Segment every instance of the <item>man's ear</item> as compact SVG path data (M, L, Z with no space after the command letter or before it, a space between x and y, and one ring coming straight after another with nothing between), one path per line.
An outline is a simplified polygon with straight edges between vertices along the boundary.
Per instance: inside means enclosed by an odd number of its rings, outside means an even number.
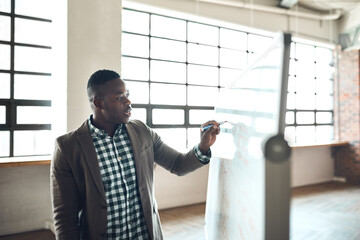
M95 97L93 100L93 102L94 106L98 109L102 109L103 105L102 107L102 102L100 98Z

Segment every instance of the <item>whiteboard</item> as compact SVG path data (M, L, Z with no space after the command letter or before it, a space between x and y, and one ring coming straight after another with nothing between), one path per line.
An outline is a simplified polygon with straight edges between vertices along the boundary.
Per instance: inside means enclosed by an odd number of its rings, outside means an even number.
M269 46L232 84L220 93L215 110L215 120L220 121L228 121L221 126L221 132L212 150L213 156L210 163L206 206L205 225L206 240L232 240L241 239L252 240L273 239L280 240L289 238L290 171L288 152L282 154L284 150L288 151L289 149L283 137L285 125L285 112L291 36L284 33L278 33ZM271 140L271 150L276 154L269 156L264 154L264 148L269 139L275 137L275 145ZM281 144L276 143L280 138Z

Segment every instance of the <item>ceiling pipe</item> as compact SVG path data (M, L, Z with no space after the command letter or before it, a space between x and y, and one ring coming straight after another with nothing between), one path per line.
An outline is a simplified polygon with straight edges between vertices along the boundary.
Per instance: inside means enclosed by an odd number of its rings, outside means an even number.
M297 17L318 20L325 20L327 21L336 20L341 17L342 11L339 9L335 9L333 13L327 14L315 14L295 11L286 9L268 6L261 5L257 4L253 4L241 1L237 1L213 0L197 0L197 1L227 6L248 9L265 12L284 15Z

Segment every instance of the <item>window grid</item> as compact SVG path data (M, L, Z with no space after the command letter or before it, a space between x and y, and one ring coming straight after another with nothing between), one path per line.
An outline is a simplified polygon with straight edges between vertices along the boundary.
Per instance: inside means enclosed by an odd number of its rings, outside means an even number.
M5 124L0 124L0 134L8 132L9 136L7 143L3 142L4 145L0 145L0 157L28 156L35 155L44 155L49 153L38 154L30 151L24 154L18 154L14 151L15 147L21 149L21 144L15 144L14 139L14 133L17 131L26 131L51 130L51 124L17 124L17 107L22 106L32 106L30 107L44 106L51 107L51 100L23 99L19 99L15 97L15 75L44 76L51 76L50 72L29 71L15 70L15 55L16 47L21 47L37 49L51 49L51 46L46 45L30 44L16 41L15 34L16 27L15 22L16 19L22 19L31 20L35 22L39 22L52 23L52 20L30 16L15 14L15 6L16 2L15 0L11 0L11 8L10 12L0 12L0 16L5 16L10 17L10 41L0 39L0 44L6 46L10 46L10 66L7 68L0 68L0 74L9 74L10 80L9 98L5 98L0 97L0 106L5 106ZM37 145L30 139L25 139L29 145ZM29 90L33 92L33 89Z
M146 80L133 78L124 76L124 80L128 82L146 82L148 85L148 102L144 104L132 103L133 109L140 108L146 109L146 123L149 127L156 128L186 128L187 130L193 128L198 128L199 124L190 124L190 110L214 110L214 105L206 105L196 106L189 104L189 89L194 86L215 89L219 92L226 85L222 82L221 73L222 70L232 70L241 71L244 67L224 66L221 57L221 51L227 50L234 54L239 53L247 54L244 63L248 63L262 50L258 47L250 46L248 42L258 38L258 41L263 41L262 45L266 46L265 40L272 39L269 37L219 26L212 25L169 16L132 9L124 8L124 11L145 14L148 18L148 32L141 33L127 29L123 30L124 34L148 37L148 56L138 56L130 54L122 54L123 58L148 60L148 75ZM318 127L319 126L328 126L333 127L333 108L325 109L316 106L316 101L311 109L305 109L294 106L287 107L287 113L294 113L293 122L289 123L287 118L286 131L293 127L296 129L299 127L310 126ZM152 96L151 88L153 83L177 86L186 86L186 104L167 104L167 99L160 103L155 104L151 102ZM185 64L186 68L186 73L185 82L181 83L168 81L158 81L151 76L153 70L151 64L152 61L164 62L178 64ZM179 39L161 36L152 35L152 16L162 17L170 20L176 20L186 22L186 35L185 39ZM171 59L167 59L152 57L152 39L158 39L182 43L186 45L186 57L183 61ZM180 109L184 110L184 124L154 124L152 120L152 109ZM191 41L190 39L189 24L197 24L216 29L217 33L217 44L206 43L199 41ZM194 66L203 67L217 68L217 85L200 82L189 82L189 68ZM217 48L217 64L197 62L194 62L189 59L190 50L190 46ZM246 47L234 47L222 46L221 42L222 30L235 31L233 32L244 34ZM293 42L292 47L292 55L290 61L294 62L295 68L300 66L299 59L301 60L301 51L296 55L296 48L299 43ZM301 118L296 115L309 112L314 114L314 123L299 123ZM331 120L325 123L317 121L317 113L331 113ZM315 53L318 47L309 45L314 51L313 67L315 68L318 64L318 57ZM298 91L289 89L288 94L292 93L295 99L300 95ZM299 79L299 73L293 73L288 74L295 79ZM318 78L318 74L316 72L313 77L315 85ZM294 144L298 141L297 137L287 133L294 138ZM311 93L316 98L319 93L315 91ZM315 139L308 139L308 143L317 141ZM333 92L324 94L333 97ZM123 23L127 21L125 16ZM331 66L331 58L328 66ZM326 51L332 52L329 48ZM187 138L187 147L189 147Z
M289 72L289 84L295 84L292 88L289 87L288 93L293 95L288 98L288 103L291 99L295 102L292 106L287 105L287 112L293 114L293 120L291 123L287 122L285 132L291 143L311 143L331 141L334 140L334 113L333 109L334 95L333 90L328 90L320 93L320 88L314 87L322 79L329 82L333 86L334 86L332 70L333 68L332 55L333 53L331 49L326 49L321 47L294 42L292 45L292 55L289 61L293 60L294 70ZM296 85L296 82L301 81L299 75L305 70L309 71L307 78L313 85L312 87L308 86L306 92ZM298 106L297 99L297 95L307 94L309 97L313 96L315 101L311 106ZM327 52L328 58L325 59L326 63L321 63L321 56L315 54L318 49L320 49ZM322 127L327 127L333 130L324 138L320 137ZM318 100L324 100L320 98L321 94L324 97L328 97L331 101L327 102L328 106L318 106L320 101ZM321 64L326 66L329 74L325 78L320 76L321 72L320 66ZM308 53L308 57L304 57L304 53L302 52L304 46L311 50ZM299 66L304 59L307 60L307 70ZM313 128L313 130L307 133L300 134L300 131L304 131L304 127ZM326 121L322 121L318 114L325 114L329 116ZM310 120L304 122L304 118L300 116L306 116L304 115L312 116ZM304 134L309 134L313 138L304 138ZM290 129L293 129L294 133L288 133ZM311 67L313 67L314 72L311 72ZM319 67L320 71L314 71L318 69Z

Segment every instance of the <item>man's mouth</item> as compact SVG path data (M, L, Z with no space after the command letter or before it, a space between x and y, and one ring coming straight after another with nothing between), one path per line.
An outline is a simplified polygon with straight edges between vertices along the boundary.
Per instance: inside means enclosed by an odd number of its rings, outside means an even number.
M131 113L132 107L128 107L125 112L126 115L131 116Z

